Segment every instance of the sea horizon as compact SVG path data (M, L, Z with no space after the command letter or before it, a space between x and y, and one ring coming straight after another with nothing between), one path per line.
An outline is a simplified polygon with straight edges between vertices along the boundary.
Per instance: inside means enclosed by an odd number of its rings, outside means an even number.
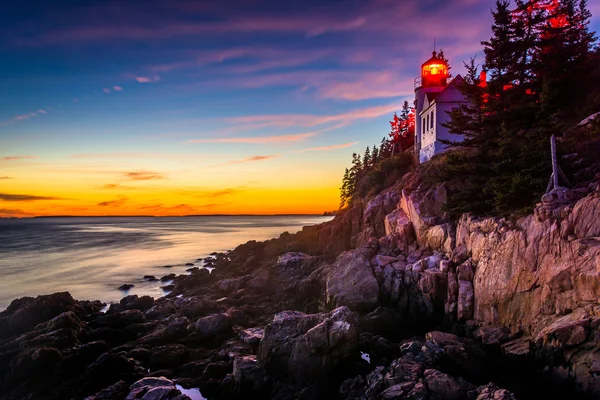
M0 311L6 308L13 299L67 291L80 300L100 300L107 303L115 302L130 294L161 297L168 293L160 287L170 284L169 280L161 282L159 278L171 274L185 274L187 269L195 267L204 268L204 259L214 252L225 252L251 240L261 241L279 237L283 232L295 233L304 227L328 221L331 216L305 215L219 215L175 216L114 216L11 218L0 219L0 271L4 278L0 283ZM132 290L124 291L117 289L124 284L134 284ZM145 275L154 276L158 281L144 280Z

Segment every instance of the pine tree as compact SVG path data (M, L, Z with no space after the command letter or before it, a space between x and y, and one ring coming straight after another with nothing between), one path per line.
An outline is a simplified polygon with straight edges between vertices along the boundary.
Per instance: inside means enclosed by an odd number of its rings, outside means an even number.
M366 171L371 167L372 163L370 148L371 147L367 146L363 157L363 167L364 171Z
M375 165L379 160L379 149L374 145L373 145L371 154L372 164Z
M340 209L344 208L348 205L351 194L349 191L350 187L350 172L348 168L346 168L344 174L342 181L342 185L340 189Z

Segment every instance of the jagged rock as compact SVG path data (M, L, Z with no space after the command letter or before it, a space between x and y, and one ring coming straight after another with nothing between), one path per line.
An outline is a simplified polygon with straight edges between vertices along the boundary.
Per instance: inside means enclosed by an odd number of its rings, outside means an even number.
M226 279L219 282L219 289L225 293L229 293L238 290L242 284L243 280L240 278L234 278L230 279Z
M393 239L391 239L399 250L406 253L410 245L414 243L416 239L412 223L411 222L408 217L402 209L398 208L385 217L385 235Z
M463 381L459 381L456 379L435 369L428 369L424 371L424 382L431 397L435 399L454 400L459 400L467 398L467 393L475 388L473 386Z
M259 344L264 335L264 330L261 328L248 328L239 332L239 339L255 348Z
M124 328L130 325L135 324L141 323L145 321L145 317L141 310L133 309L129 310L107 314L99 317L94 321L94 324L101 327Z
M411 222L415 231L417 241L420 245L424 245L427 230L431 227L445 221L449 217L446 213L442 211L442 205L446 202L447 194L447 189L443 184L425 191L418 190L410 192L406 189L402 190L402 194L400 206Z
M378 239L386 235L385 217L398 207L397 205L400 200L400 194L398 185L386 189L370 200L366 204L363 211L362 222L362 229L357 240L356 247L366 245L370 239Z
M239 356L234 359L233 368L233 376L235 383L239 390L243 392L248 391L255 391L260 389L264 384L264 378L265 380L264 372L255 356L251 355L252 356Z
M459 280L458 284L457 317L458 319L464 321L472 319L474 314L474 297L473 282L464 280Z
M541 329L535 338L534 343L539 347L545 346L557 349L579 345L586 341L590 327L590 322L593 316L587 310L580 308L571 313L557 319L551 324ZM600 307L597 307L598 311L600 311Z
M232 323L230 316L223 313L219 313L204 317L197 320L194 326L196 331L202 334L207 337L214 336L221 333L225 332L231 329Z
M444 223L446 224L437 225L430 228L426 231L424 239L425 245L434 250L439 250L447 254L451 254L455 247L456 241L456 233L453 224L449 223Z
M64 312L72 310L75 306L75 301L68 292L50 294L34 298L28 297L13 300L6 310L0 314L0 338L22 333L32 328L41 323L49 320Z
M474 333L473 336L484 344L487 345L500 345L504 343L509 340L510 336L510 331L506 327L502 326L486 326L478 328Z
M327 303L333 307L346 306L353 310L360 311L368 311L374 308L378 301L379 293L379 286L371 268L369 261L373 255L373 250L369 248L359 248L359 249L348 251L341 254L331 268L326 280L326 289Z
M127 310L136 309L142 311L146 311L150 309L154 304L154 299L149 296L145 296L139 297L136 295L127 296L120 300L120 304L123 310Z
M327 314L306 314L295 311L286 311L275 315L272 322L265 329L264 336L260 343L258 353L258 360L261 366L271 374L285 380L289 380L304 384L317 381L325 377L326 373L354 351L359 341L359 334L357 316L346 307L340 307Z
M516 358L527 358L530 353L531 346L530 342L528 338L519 338L505 343L500 347L505 355Z
M476 400L516 400L516 397L512 393L505 389L502 389L492 383L488 384L477 388L477 396Z

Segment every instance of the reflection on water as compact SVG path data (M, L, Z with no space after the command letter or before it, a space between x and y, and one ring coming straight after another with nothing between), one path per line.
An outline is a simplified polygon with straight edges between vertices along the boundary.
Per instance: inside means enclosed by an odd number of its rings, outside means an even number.
M186 389L179 385L176 385L176 387L182 394L186 395L192 400L207 400L206 398L202 396L199 389L195 388L190 389Z
M143 281L143 275L153 275L158 278L171 273L179 274L191 267L184 264L191 263L201 267L203 262L195 260L208 256L211 252L231 249L249 240L264 240L279 236L283 231L296 232L303 226L318 224L332 217L292 216L264 216L258 217L208 216L204 217L151 217L53 218L12 220L0 218L0 310L6 308L12 299L25 296L33 296L67 290L77 299L97 299L107 302L117 301L127 294L147 294L157 298L165 294L159 287L165 283ZM126 293L116 289L124 283L130 283L136 285Z

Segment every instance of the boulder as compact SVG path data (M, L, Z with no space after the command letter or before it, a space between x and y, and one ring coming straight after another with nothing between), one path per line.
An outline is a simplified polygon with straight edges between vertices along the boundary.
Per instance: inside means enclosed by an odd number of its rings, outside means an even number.
M290 380L302 384L306 384L319 381L326 378L327 373L354 352L359 342L358 317L348 307L340 307L327 314L306 314L295 311L286 311L275 315L272 322L266 328L258 350L258 360L261 366L271 374L282 380Z
M264 330L261 328L250 328L239 331L239 337L244 343L248 344L253 347L256 348L260 342L264 335Z
M424 382L432 399L457 400L468 398L467 393L475 388L472 385L460 380L434 369L428 369L424 371Z
M441 185L425 191L421 190L416 190L411 192L403 188L400 202L400 206L411 222L414 229L417 241L421 245L426 245L426 234L429 228L444 222L448 219L448 214L441 210L444 203L445 204L447 196L447 189L445 185Z
M450 256L456 245L456 233L454 229L454 225L450 223L444 223L446 224L436 225L428 229L425 233L424 244L434 250L439 250Z
M361 248L345 252L340 255L332 266L327 277L326 284L326 291L327 303L332 307L346 306L352 310L361 311L369 311L373 309L378 302L379 294L379 285L374 275L369 262L373 255L373 250L369 248Z
M201 318L197 320L194 326L196 332L200 333L206 337L214 336L228 331L231 329L232 323L230 316L226 314L222 313L217 313Z
M2 338L17 334L20 334L33 328L40 323L50 320L60 314L75 309L75 301L68 292L50 294L34 298L28 297L13 300L6 310L0 313L0 338Z
M132 295L124 297L120 300L120 304L123 310L130 310L134 309L142 311L146 311L150 309L154 304L154 299L149 296L145 296L139 297L136 295Z
M239 356L235 357L233 365L233 377L238 390L243 393L249 391L255 391L260 389L264 384L265 376L264 371L261 367L255 355L251 355L249 356Z

